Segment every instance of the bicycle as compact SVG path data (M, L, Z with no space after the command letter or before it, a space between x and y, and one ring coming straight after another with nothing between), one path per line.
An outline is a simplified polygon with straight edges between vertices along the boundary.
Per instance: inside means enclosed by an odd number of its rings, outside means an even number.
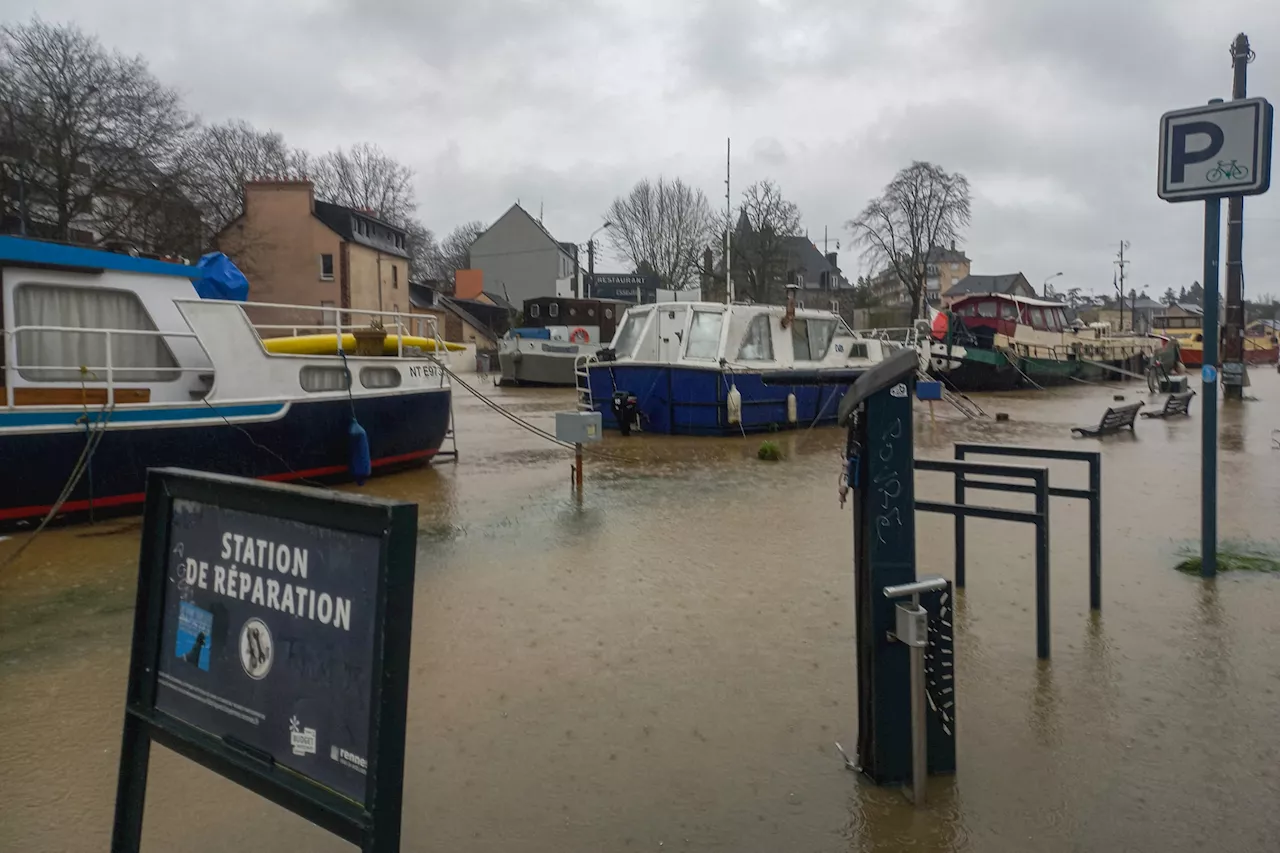
M1228 162L1219 160L1215 166L1207 172L1206 177L1211 184L1223 180L1242 180L1247 177L1249 172L1248 168L1238 164L1237 160L1234 159Z

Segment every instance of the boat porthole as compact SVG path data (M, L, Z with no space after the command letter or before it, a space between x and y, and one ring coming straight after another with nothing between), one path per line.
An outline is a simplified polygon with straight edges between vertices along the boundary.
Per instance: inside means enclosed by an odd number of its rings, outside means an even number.
M613 313L612 309L605 309L604 315L606 319L610 319L613 317Z

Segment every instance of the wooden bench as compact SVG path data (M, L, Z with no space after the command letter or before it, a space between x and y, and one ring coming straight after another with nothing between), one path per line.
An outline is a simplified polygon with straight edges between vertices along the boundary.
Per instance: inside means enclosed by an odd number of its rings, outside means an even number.
M1189 416L1189 407L1195 391L1188 391L1170 395L1166 400L1163 408L1157 411L1143 412L1141 417L1148 418L1166 418L1172 416Z
M1071 432L1079 434L1083 437L1095 437L1115 433L1125 428L1134 431L1134 423L1140 408L1144 405L1143 401L1129 405L1108 409L1103 416L1098 428L1078 427L1072 428Z

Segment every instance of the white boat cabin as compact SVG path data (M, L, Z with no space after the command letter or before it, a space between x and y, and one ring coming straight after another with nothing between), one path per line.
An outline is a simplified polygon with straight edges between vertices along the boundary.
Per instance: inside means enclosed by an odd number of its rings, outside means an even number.
M890 344L858 335L834 312L774 305L694 302L669 302L635 306L628 309L610 347L618 363L662 364L711 368L729 366L739 370L774 370L790 368L849 367L870 367L883 359Z

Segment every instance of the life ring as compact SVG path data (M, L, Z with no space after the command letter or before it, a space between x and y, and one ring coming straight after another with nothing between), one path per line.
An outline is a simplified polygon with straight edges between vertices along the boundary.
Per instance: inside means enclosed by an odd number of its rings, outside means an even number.
M569 336L569 341L572 343L588 343L590 339L589 334L585 328L579 327L573 330Z

